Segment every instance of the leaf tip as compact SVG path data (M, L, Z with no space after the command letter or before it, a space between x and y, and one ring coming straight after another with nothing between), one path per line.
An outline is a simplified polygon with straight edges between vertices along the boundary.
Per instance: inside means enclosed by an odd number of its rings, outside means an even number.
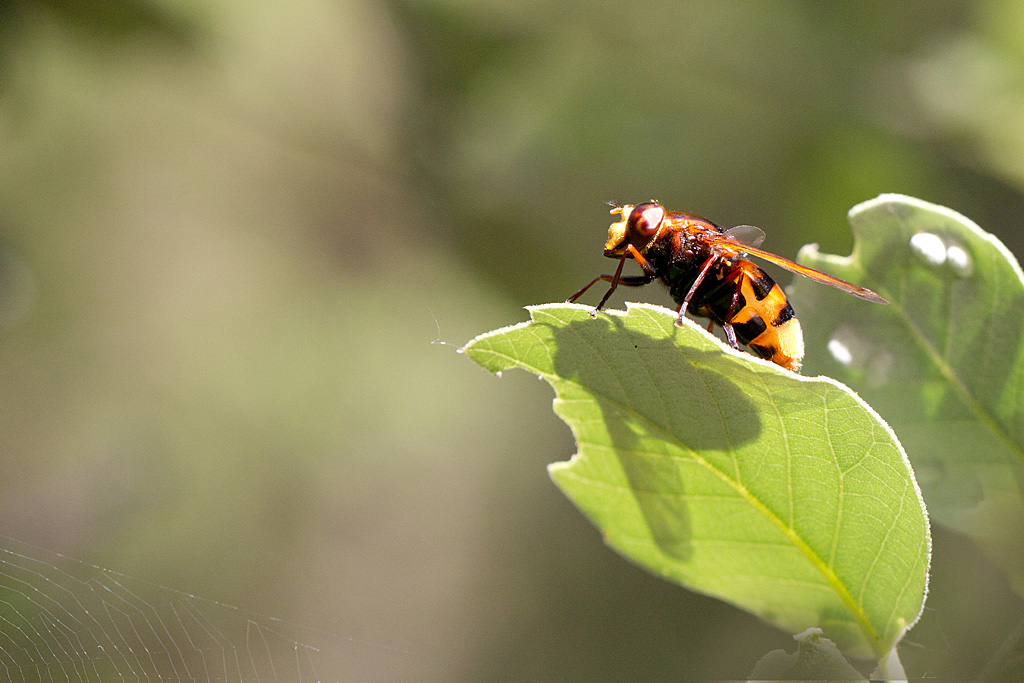
M464 345L457 349L458 353L464 354L487 370L500 376L500 371L513 366L514 362L505 355L497 352L491 343L497 341L502 337L515 330L526 326L531 323L525 322L506 326L480 334L470 340Z

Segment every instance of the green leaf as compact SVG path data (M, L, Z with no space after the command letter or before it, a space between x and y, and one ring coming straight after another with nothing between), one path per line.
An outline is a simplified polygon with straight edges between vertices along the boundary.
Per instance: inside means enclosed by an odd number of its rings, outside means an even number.
M601 531L608 544L643 567L687 587L726 600L793 634L817 626L851 656L881 658L917 619L923 605L931 545L924 507L905 456L891 431L855 394L831 379L802 377L727 347L692 322L677 328L672 310L632 303L626 312L611 312L593 319L584 305L554 304L530 308L532 321L476 337L464 352L493 373L517 366L546 379L556 391L555 411L573 430L580 452L568 462L550 465L552 479Z
M950 209L900 195L884 195L851 209L850 218L857 242L851 258L820 254L814 246L802 249L800 262L870 287L890 301L890 307L872 305L799 278L790 296L804 326L808 351L804 369L836 376L854 387L893 427L911 458L932 517L941 524L972 536L1005 570L1019 593L1024 593L1024 497L1024 277L1013 255L993 236Z

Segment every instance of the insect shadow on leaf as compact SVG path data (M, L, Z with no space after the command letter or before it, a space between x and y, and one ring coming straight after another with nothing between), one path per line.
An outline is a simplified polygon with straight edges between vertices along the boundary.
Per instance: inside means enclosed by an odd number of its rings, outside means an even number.
M688 560L693 550L687 492L687 470L692 475L695 455L731 472L735 448L757 439L763 429L758 414L735 380L711 368L725 351L704 351L681 346L674 340L675 328L661 336L626 329L618 316L605 316L570 323L566 328L552 328L556 350L553 364L557 375L564 377L592 396L603 415L599 425L590 420L576 425L575 435L580 445L602 438L590 430L606 429L633 496L655 543L667 555L678 560Z

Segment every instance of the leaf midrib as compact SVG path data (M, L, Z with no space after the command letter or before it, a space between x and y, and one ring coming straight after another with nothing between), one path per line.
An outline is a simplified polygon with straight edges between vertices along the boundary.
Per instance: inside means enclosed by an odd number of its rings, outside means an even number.
M889 301L922 351L926 354L935 367L955 391L958 397L975 416L977 420L988 428L1007 448L1018 460L1020 464L1024 464L1024 447L1011 438L1000 422L990 412L970 391L953 368L937 350L927 337L911 319L905 307L900 303L892 303L897 300L869 274L862 265L861 270L862 279L869 281L874 289L883 293Z
M664 432L662 428L634 409L623 405L617 400L602 396L601 398L624 413L631 414L663 439L692 454L696 461L732 488L753 507L777 527L825 579L847 609L870 642L878 657L885 654L882 650L879 636L864 610L854 599L849 590L839 577L803 539L797 534L796 530L787 525L743 485L735 481L708 461ZM548 373L508 355L491 349L480 349L544 378L554 387L560 382L574 385L592 395L596 395L577 381ZM566 322L555 318L561 323Z

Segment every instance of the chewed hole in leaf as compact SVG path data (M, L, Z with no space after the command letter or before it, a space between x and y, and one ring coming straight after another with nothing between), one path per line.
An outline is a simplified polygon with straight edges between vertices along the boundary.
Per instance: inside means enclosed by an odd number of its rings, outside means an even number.
M959 245L953 244L947 248L946 254L948 263L951 270L959 277L964 278L969 277L973 272L973 259L965 249Z
M836 361L845 366L858 370L863 369L866 364L871 352L868 344L864 338L857 334L851 326L841 324L833 333L827 345L828 350Z
M834 336L829 342L827 346L828 351L832 354L833 358L842 365L849 366L853 363L854 357L853 352L844 340Z
M939 268L944 266L957 277L962 278L970 277L974 269L973 259L968 250L953 237L949 235L941 236L931 231L922 231L914 234L910 239L910 249L919 260L927 266Z
M895 361L894 355L879 344L856 332L855 327L848 325L840 325L833 333L827 344L826 348L836 362L859 373L866 379L871 386L878 387L890 381Z
M931 232L919 232L912 236L910 240L910 246L914 253L925 263L932 266L940 266L945 263L947 256L946 246L941 237Z

